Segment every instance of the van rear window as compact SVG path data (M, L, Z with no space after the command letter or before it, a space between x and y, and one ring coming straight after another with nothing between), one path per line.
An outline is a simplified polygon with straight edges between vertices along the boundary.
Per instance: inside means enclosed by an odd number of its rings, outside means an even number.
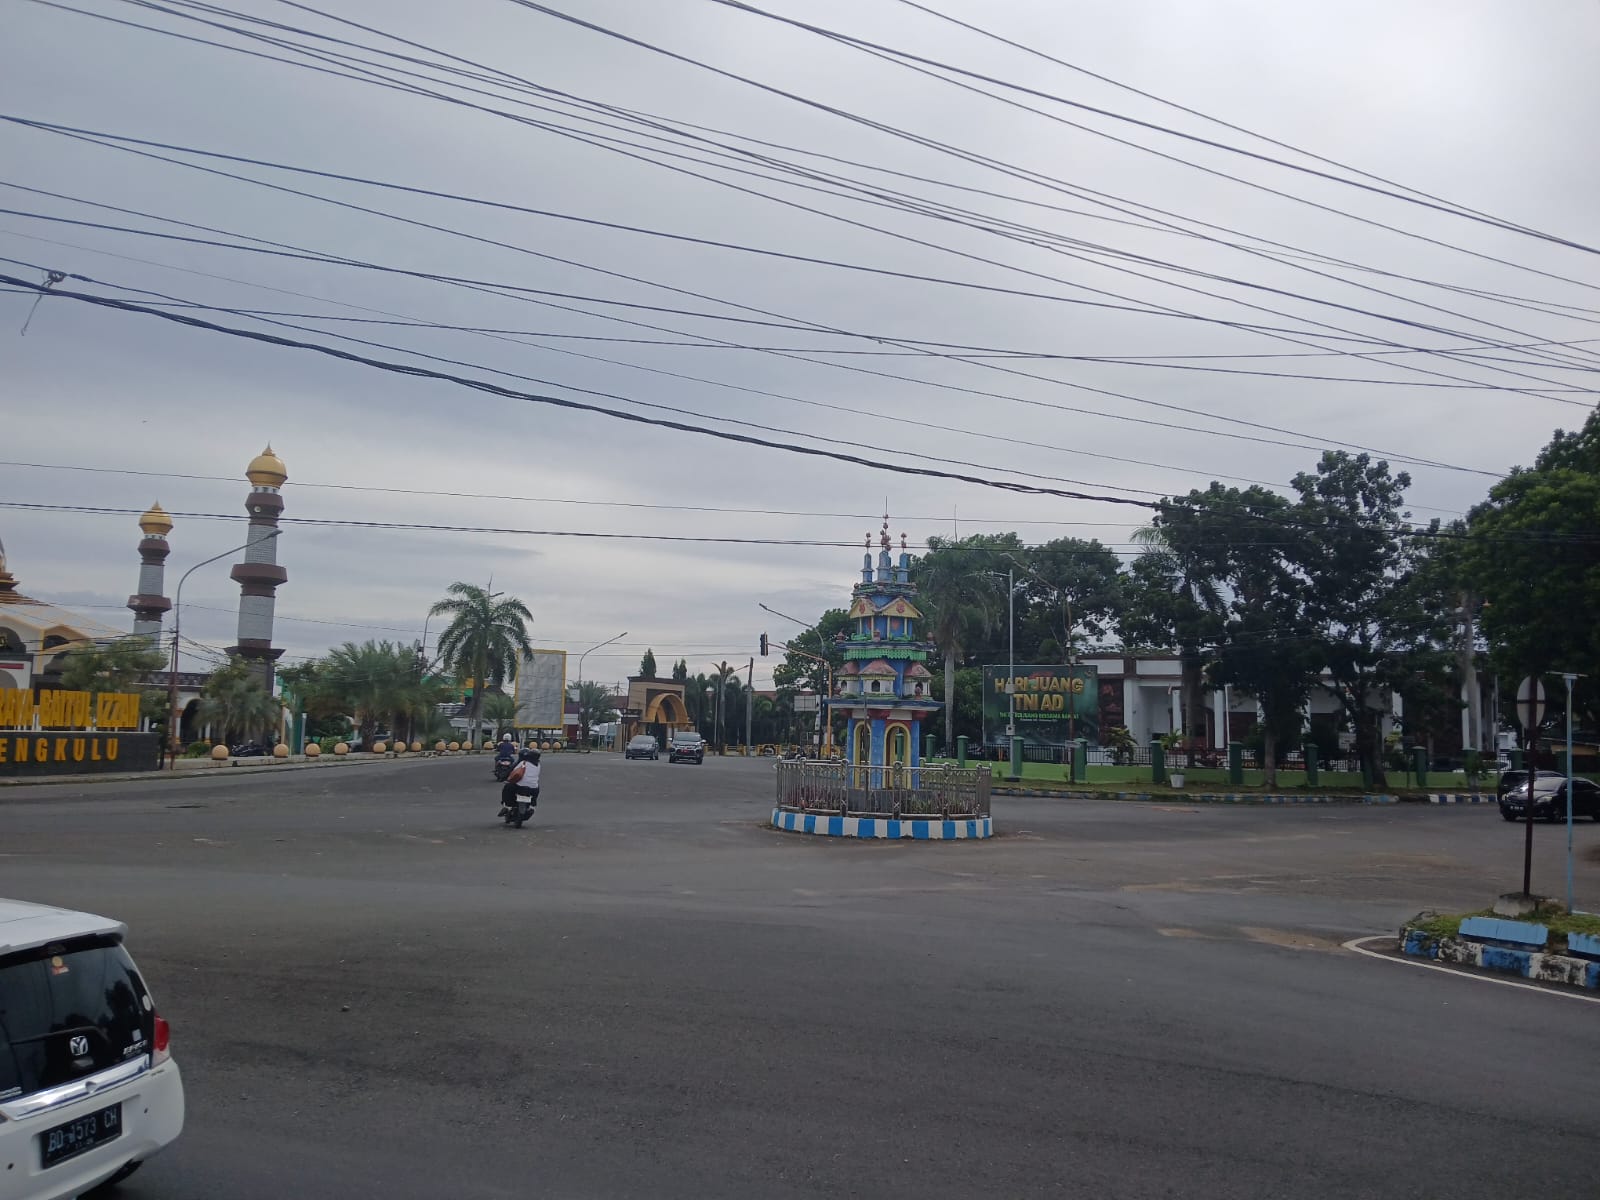
M73 940L0 957L0 1101L69 1082L149 1052L155 1021L148 993L129 955L115 938L98 937Z

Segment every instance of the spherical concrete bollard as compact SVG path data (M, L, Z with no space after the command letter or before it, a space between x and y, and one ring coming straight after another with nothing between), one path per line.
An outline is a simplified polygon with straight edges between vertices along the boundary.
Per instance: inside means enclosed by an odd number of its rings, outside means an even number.
M283 743L278 743L273 747L272 756L276 759L286 759L289 755L289 750L287 745Z
M215 745L210 752L210 757L215 761L219 762L228 760L230 756L229 749L226 745Z
M458 752L461 748L461 744L456 741L451 741L447 747L448 751L453 753Z
M564 741L558 740L553 745L554 750L560 751L565 749Z
M316 758L320 757L322 750L321 745L315 742L311 742L306 745L304 754L308 758Z
M491 739L485 739L482 746L482 749L487 750L492 750L495 746L495 742Z
M404 741L397 740L393 745L393 750L396 755L403 754L406 750L407 747Z
M349 746L346 742L340 741L334 746L334 754L337 756L346 756L349 752Z
M413 753L418 753L422 751L422 743L419 741L414 741L410 743L409 750Z
M440 753L444 752L446 749L446 742L441 739L435 742L434 747L435 752Z
M372 753L376 755L383 755L387 753L387 743L380 741L376 741L372 747Z

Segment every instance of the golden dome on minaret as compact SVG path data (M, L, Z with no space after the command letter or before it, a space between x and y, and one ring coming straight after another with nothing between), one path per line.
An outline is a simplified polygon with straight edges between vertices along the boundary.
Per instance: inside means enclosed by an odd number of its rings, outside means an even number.
M173 526L173 521L157 501L140 517L139 524L141 529L147 536L164 537L169 533Z
M246 477L251 483L259 487L280 487L287 481L287 470L285 464L274 452L269 444L262 453L252 460L247 468Z

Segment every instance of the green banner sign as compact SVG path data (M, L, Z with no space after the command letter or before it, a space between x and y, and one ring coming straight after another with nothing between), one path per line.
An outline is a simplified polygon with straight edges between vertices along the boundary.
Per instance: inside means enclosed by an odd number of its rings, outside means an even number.
M1008 678L1014 685L1015 731L1027 745L1060 749L1076 738L1086 738L1092 745L1098 741L1099 686L1096 667L1018 664L1012 676L1005 665L983 667L983 723L985 744L1004 745L1012 707L1012 693L1007 691Z

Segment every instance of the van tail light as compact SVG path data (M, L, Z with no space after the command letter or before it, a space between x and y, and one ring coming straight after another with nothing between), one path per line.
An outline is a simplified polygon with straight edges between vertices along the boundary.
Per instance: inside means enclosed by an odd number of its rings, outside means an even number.
M169 1023L157 1013L154 1020L153 1053L153 1065L160 1065L170 1060L170 1028Z

